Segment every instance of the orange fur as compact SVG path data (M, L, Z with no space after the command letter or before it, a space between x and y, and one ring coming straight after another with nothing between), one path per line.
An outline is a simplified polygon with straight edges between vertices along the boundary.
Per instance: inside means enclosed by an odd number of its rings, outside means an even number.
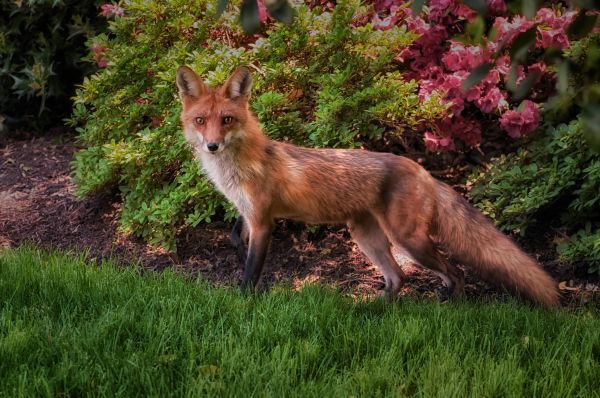
M558 292L554 282L535 261L529 257L448 186L436 180L422 167L409 159L385 153L338 149L310 149L270 140L263 134L257 121L248 106L251 84L250 70L239 68L222 87L208 88L190 68L180 67L177 80L183 105L181 118L186 138L195 151L207 173L219 189L235 204L243 218L236 225L231 239L239 244L241 226L245 227L250 238L244 278L244 286L253 286L258 282L275 218L289 218L314 223L342 223L348 225L353 237L363 252L381 269L386 281L385 296L393 298L401 287L404 275L391 254L391 247L396 246L420 265L433 269L443 278L452 293L461 295L464 285L463 272L450 263L437 248L442 248L454 259L477 270L485 279L507 288L524 297L548 307L558 306Z

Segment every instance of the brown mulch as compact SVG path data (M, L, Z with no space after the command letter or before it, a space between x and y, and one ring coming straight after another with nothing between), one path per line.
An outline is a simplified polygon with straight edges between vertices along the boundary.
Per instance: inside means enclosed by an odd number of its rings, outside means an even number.
M75 188L70 175L70 162L77 147L75 140L66 134L54 138L44 137L0 140L0 249L30 243L46 248L57 248L78 253L84 251L91 260L113 259L122 264L138 263L148 270L161 270L169 267L199 276L217 285L236 285L241 278L242 267L229 240L230 224L218 222L185 231L181 234L177 254L168 253L159 248L148 245L138 238L121 234L117 231L120 206L118 195L107 195L78 200L74 196ZM299 288L303 283L318 281L353 296L372 296L383 286L383 279L374 267L362 255L344 228L328 227L311 234L296 223L280 222L274 234L268 261L265 267L262 284L265 288L278 282ZM562 285L563 303L576 306L590 302L598 302L598 277L590 278L574 268L562 266L556 259L555 251L547 245L533 246L532 255L540 260ZM408 277L403 293L434 299L443 288L439 278L429 271L414 267L404 260L401 265ZM495 298L502 295L467 272L466 296L487 298Z

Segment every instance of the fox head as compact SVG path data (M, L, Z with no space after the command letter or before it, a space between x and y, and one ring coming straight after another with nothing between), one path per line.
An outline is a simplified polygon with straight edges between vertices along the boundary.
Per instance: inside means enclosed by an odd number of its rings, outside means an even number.
M183 109L181 115L185 138L195 149L214 154L221 152L244 138L248 125L253 118L248 106L252 83L252 76L249 68L244 66L238 68L222 86L214 88L207 86L193 70L186 66L179 66L176 80Z

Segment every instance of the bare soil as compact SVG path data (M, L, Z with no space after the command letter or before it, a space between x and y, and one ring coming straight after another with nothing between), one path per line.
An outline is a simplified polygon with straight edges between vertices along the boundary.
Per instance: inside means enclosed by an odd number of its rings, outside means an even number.
M121 264L137 263L149 270L162 270L169 267L193 276L200 276L217 285L237 285L242 273L242 267L229 240L230 224L218 222L183 231L180 237L177 254L169 253L159 248L148 245L138 238L118 233L118 217L121 206L118 195L107 195L78 200L74 197L75 188L70 175L70 161L78 146L71 136L63 134L56 137L23 137L0 140L0 249L30 243L46 248L56 248L77 253L85 252L90 260L95 261L111 258ZM332 286L344 293L356 297L373 296L383 285L383 278L360 252L343 227L320 228L316 233L310 233L298 223L280 222L275 232L261 285L266 288L276 283L299 287L304 283L317 281ZM556 258L555 250L548 242L551 237L540 233L540 238L534 242L523 242L526 248L559 281L564 304L571 306L594 305L600 302L600 284L597 276L590 276L576 268L560 264ZM400 259L408 279L401 295L414 295L435 300L444 287L437 276ZM466 296L495 299L504 295L467 272ZM433 172L452 181L452 171Z

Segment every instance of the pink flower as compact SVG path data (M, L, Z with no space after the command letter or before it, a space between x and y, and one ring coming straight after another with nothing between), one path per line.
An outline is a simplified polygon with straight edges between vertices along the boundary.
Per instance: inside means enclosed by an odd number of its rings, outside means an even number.
M477 100L481 97L481 89L480 84L476 86L472 87L465 93L464 97L466 101L470 101L471 102Z
M451 71L470 70L482 63L484 59L482 48L478 46L471 46L465 47L462 43L452 42L451 46L447 53L443 56L442 61L447 68Z
M575 15L574 11L565 12L559 16L553 9L547 8L540 8L537 12L535 18L536 23L547 25L546 26L551 29L557 29L566 30L571 23Z
M454 10L454 14L459 18L463 19L470 22L471 21L477 17L477 12L472 9L461 2L461 3L457 4Z
M151 125L154 127L159 127L162 123L163 122L162 118L156 117L157 116L152 116L151 119Z
M441 137L431 132L425 132L424 136L424 140L426 147L430 151L437 152L443 150L452 150L455 148L453 140L449 137Z
M91 48L92 54L91 53L92 59L92 60L96 62L97 66L100 68L105 68L108 66L108 62L105 56L108 52L108 48L106 46L99 44L94 43Z
M462 117L455 117L452 122L452 130L453 134L457 137L469 147L473 147L477 145L481 142L481 127L479 123L475 120L468 120Z
M475 102L476 106L484 113L491 113L495 110L507 106L506 97L504 93L502 93L498 87L493 87L487 91L485 95L479 98Z
M559 16L555 10L548 8L540 8L536 14L535 21L538 25L537 34L538 32L536 43L537 47L545 48L552 47L560 49L563 49L571 45L566 34L567 27L571 24L575 14L573 11L565 12L560 15Z
M536 46L540 47L545 49L551 47L555 48L562 49L569 47L570 43L565 31L561 29L550 30L546 30L542 27L538 27L536 41Z
M101 6L101 15L108 18L111 17L120 17L124 16L124 9L122 8L118 5L109 3L106 3Z
M506 4L505 4L504 0L486 0L486 2L489 14L495 15L499 15L504 14L507 10Z
M494 22L493 26L496 30L497 34L496 41L505 45L510 44L518 34L524 32L533 27L534 23L526 18L521 16L516 16L510 21L505 18L501 17L497 17Z
M398 7L400 5L405 2L402 0L375 0L374 5L375 10L379 13L387 11L394 7Z
M93 55L104 55L108 50L109 49L105 46L94 43L91 48Z
M456 0L429 0L429 21L440 23L452 12L453 12L456 6Z
M373 28L377 29L378 30L388 30L394 27L397 22L400 19L395 15L390 15L382 19L376 14L373 18L372 20Z
M264 0L256 0L258 9L258 13L259 21L263 24L268 18L269 17L267 8L265 3Z
M538 75L536 82L537 83L539 82L546 71L546 64L542 62L539 62L528 66L528 73L537 73Z
M467 146L472 147L479 144L481 140L481 125L475 120L468 120L461 116L441 118L435 122L436 132L426 132L424 136L425 144L428 150L432 151L451 150L455 150L455 143L452 137L457 137Z
M531 133L536 130L539 124L539 110L537 106L533 101L526 100L521 105L522 109L521 111L509 110L504 113L500 119L500 126L505 131L513 138L517 138Z

